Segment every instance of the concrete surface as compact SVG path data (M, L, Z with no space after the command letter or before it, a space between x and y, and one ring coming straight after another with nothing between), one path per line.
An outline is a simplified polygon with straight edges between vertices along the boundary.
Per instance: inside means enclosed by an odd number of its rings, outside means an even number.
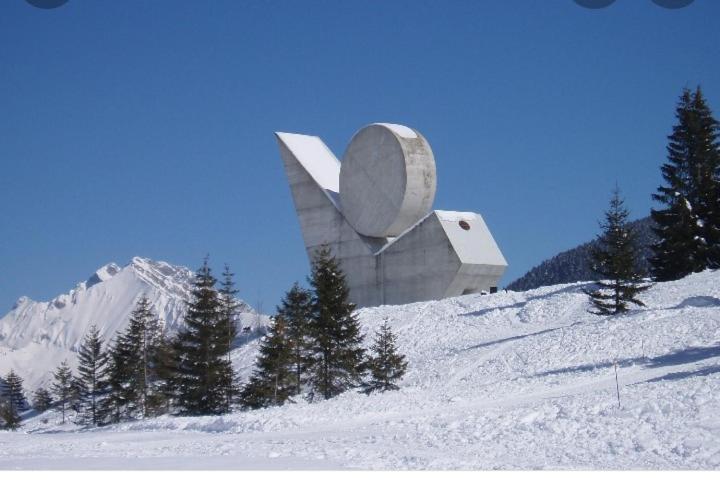
M395 237L417 222L430 211L436 191L436 171L433 153L427 141L418 133L406 127L404 131L391 124L373 124L363 128L354 135L346 151L341 165L339 190L343 214L353 228L362 235L373 237Z
M351 301L360 307L415 302L490 290L496 286L508 265L480 214L467 212L429 211L435 192L435 164L429 145L418 131L394 124L373 124L358 132L349 146L342 165L319 137L276 132L281 155L290 186L308 256L311 261L320 246L327 245L338 260L349 284ZM392 232L396 235L369 236L359 232L349 220L349 216L367 232ZM354 167L343 175L345 162L363 164L364 155L370 158L363 168Z

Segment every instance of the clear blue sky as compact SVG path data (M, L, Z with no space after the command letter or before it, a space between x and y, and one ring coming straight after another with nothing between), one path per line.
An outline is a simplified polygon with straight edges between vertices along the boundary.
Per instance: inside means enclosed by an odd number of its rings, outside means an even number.
M320 135L340 158L351 135L364 124L381 121L406 124L421 131L433 146L439 174L435 208L481 212L510 264L504 284L551 255L594 237L613 185L617 180L635 217L648 215L680 89L701 83L716 113L720 112L720 1L698 0L683 10L665 10L646 0L620 0L605 10L585 10L570 0L435 0L142 1L74 0L55 10L39 10L20 0L2 0L0 10L0 315L22 294L43 301L69 289L107 262L127 263L134 254L197 268L206 252L217 270L227 261L236 272L241 297L270 311L293 281L305 279L308 269L300 231L273 134L276 130Z

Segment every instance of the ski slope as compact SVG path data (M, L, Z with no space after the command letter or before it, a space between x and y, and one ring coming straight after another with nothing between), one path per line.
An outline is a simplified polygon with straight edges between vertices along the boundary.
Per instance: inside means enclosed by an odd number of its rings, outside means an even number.
M71 424L60 426L57 412L27 419L20 433L0 433L0 468L76 468L335 469L339 468L416 469L716 469L720 466L720 272L706 271L675 282L657 284L641 296L647 306L613 319L590 315L582 284L552 286L521 293L505 292L487 296L472 295L438 301L363 309L358 313L365 333L371 333L387 320L398 337L399 350L408 356L409 366L400 391L369 396L350 391L332 400L309 404L301 399L287 406L215 417L182 418L164 417L87 430ZM234 351L234 365L247 378L257 349L257 339ZM615 363L620 386L620 407L615 388Z

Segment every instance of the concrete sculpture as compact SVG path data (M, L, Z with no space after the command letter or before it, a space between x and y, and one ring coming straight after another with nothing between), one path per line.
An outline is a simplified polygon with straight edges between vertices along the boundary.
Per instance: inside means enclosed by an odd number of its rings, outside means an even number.
M433 153L427 140L416 130L401 125L380 123L366 126L353 136L341 164L319 137L288 133L276 133L308 255L311 260L320 246L327 245L345 272L352 301L361 307L385 304L399 304L494 290L508 265L481 216L470 212L431 211L436 189L436 169Z

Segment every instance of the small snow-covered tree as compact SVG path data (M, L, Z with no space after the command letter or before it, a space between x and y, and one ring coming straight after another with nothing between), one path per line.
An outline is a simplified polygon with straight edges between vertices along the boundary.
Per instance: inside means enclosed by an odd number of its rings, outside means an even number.
M177 403L179 389L178 384L179 379L177 365L178 356L175 350L178 341L173 337L163 337L160 342L156 354L156 363L155 368L158 381L157 385L156 398L155 398L158 403L155 407L158 412L170 412Z
M184 326L175 339L173 351L176 356L174 380L177 391L177 403L182 413L189 415L204 415L221 414L228 411L227 394L227 386L231 384L234 377L232 365L228 359L227 325L223 320L222 305L215 287L216 281L206 260L196 273L193 288L184 321Z
M311 292L295 283L282 300L280 305L277 309L277 317L282 319L285 323L286 333L285 338L290 348L289 360L292 373L292 395L300 394L306 378L306 372L312 361L310 349L310 340L309 331L313 313L313 298Z
M117 336L110 351L108 380L111 392L107 399L108 406L114 420L118 420L121 412L130 416L139 415L143 417L149 416L161 402L157 399L160 395L158 385L160 381L157 374L158 352L162 337L161 328L158 318L154 315L150 301L144 295L138 301L130 317L128 325L124 332Z
M119 334L112 342L108 350L108 395L103 399L104 407L108 414L111 422L119 423L128 411L128 405L135 400L135 396L130 396L131 391L129 387L131 375L131 369L127 362L131 356L130 346L126 343L122 334Z
M373 354L368 361L368 367L371 378L365 385L363 391L367 393L375 391L382 391L395 390L399 389L396 383L405 374L407 367L407 363L404 355L398 353L396 346L396 337L392 332L386 320L376 334L375 342L371 349Z
M283 404L295 391L291 360L292 350L287 336L288 332L285 320L280 316L274 317L266 335L261 339L258 357L256 361L256 367L249 381L240 392L240 400L243 408L254 409Z
M613 193L608 210L605 214L605 220L601 225L603 230L598 239L598 247L591 249L591 269L600 276L602 280L596 282L594 289L586 291L595 310L590 312L601 315L612 315L626 312L629 308L629 304L644 305L636 296L651 286L642 282L642 273L638 267L640 254L634 231L626 225L629 214L620 195L619 189L616 188Z
M66 409L71 401L72 393L72 385L73 377L72 372L66 361L63 361L53 374L54 382L52 386L52 390L57 398L57 401L62 413L62 422L64 425L65 421Z
M47 410L51 407L53 400L50 392L46 388L40 387L35 391L33 399L33 408L39 412L43 412Z
M93 324L85 337L78 352L78 358L79 362L77 383L80 407L83 422L88 424L97 425L102 424L107 414L101 401L101 397L107 393L107 367L108 359L107 354L103 348L103 342L97 327Z
M8 399L0 399L0 429L9 430L16 430L21 424L21 418L17 410Z
M237 320L239 305L236 296L239 291L235 288L234 275L230 270L229 266L225 265L221 287L219 291L220 311L220 321L221 327L224 332L224 341L227 347L227 361L231 366L231 352L237 333ZM232 376L226 376L225 396L226 400L226 412L230 412L233 399L237 394L238 390L235 380Z
M24 394L23 383L23 379L11 369L7 376L6 376L3 388L3 396L10 404L15 411L20 412L27 409L27 401Z
M349 301L349 290L343 273L336 259L330 254L330 250L325 246L318 251L313 259L311 275L309 280L313 290L312 316L308 332L311 357L308 372L308 379L313 395L317 393L325 399L331 398L347 390L360 384L363 372L365 352L362 346L363 337L360 331L358 320L354 313L355 305Z

